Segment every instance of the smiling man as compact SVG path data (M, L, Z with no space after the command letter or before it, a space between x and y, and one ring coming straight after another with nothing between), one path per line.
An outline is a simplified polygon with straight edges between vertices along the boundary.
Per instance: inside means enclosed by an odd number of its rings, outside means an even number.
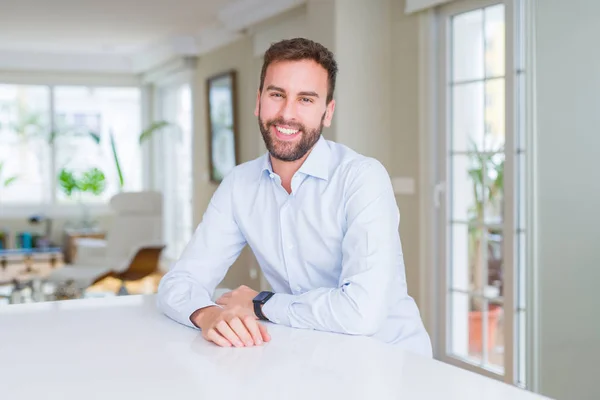
M255 111L260 129L268 151L264 156L236 167L220 184L190 242L181 257L161 280L158 293L158 306L167 316L181 323L201 329L204 338L220 346L248 346L259 345L270 340L266 327L257 320L263 320L292 327L371 337L431 357L431 344L415 302L407 293L402 247L398 231L399 213L389 177L381 163L322 137L322 128L330 126L335 108L334 94L337 66L333 54L323 46L310 40L298 38L274 43L265 53ZM244 286L225 294L213 303L210 296L247 243L251 247L273 292L259 292Z

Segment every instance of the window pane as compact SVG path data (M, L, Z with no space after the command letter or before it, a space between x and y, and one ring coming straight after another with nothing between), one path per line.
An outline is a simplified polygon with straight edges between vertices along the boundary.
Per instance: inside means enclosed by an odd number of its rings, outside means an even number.
M515 155L515 169L517 172L515 177L516 189L516 198L517 220L516 227L520 230L524 230L527 228L526 223L526 174L525 169L526 155L522 153Z
M518 338L517 342L518 366L518 384L522 387L526 387L526 311L520 311L517 315L517 326Z
M484 130L484 85L481 81L476 83L462 84L453 86L452 113L452 147L454 151L481 151L483 146Z
M49 88L44 86L0 85L0 203L9 204L35 204L46 203L50 201L50 178L49 173L51 161L48 141L50 105L49 98Z
M505 79L495 79L486 82L485 87L485 130L484 151L502 151L505 141Z
M517 240L517 250L518 254L517 261L517 274L518 280L517 285L518 295L517 302L518 308L525 309L527 308L526 300L526 282L527 284L526 275L526 234L527 233L523 232L518 235Z
M505 157L504 153L479 155L477 173L484 173L483 168L479 167L485 163L485 186L481 188L484 194L485 208L485 220L486 224L492 224L497 225L502 223L504 210L504 173Z
M517 119L515 126L516 126L515 137L515 142L517 145L517 150L526 150L526 138L525 97L525 77L524 73L518 73L515 78L516 88L515 88L517 97L516 100L515 115Z
M456 155L451 158L452 180L451 185L452 197L452 212L451 219L454 221L467 222L483 222L483 210L481 176L477 174L481 172L477 163L478 157L477 153L468 155Z
M487 77L499 76L503 76L505 71L505 33L504 4L499 4L485 9L485 64Z
M472 264L474 252L472 236L468 234L470 229L467 224L452 224L451 237L451 253L452 261L450 265L451 288L464 291L468 291L472 288L471 279Z
M463 293L455 292L450 292L449 297L450 306L449 333L450 331L448 348L450 353L465 359L470 359L478 363L482 362L481 339L482 331L481 318L478 312L471 312L473 308L473 298Z
M486 229L487 233L487 285L484 291L485 296L490 299L495 299L503 296L504 290L504 286L503 243L503 233L497 229Z
M159 138L160 147L157 167L162 171L162 178L159 184L163 192L165 204L165 224L164 229L167 246L165 254L168 259L178 259L191 237L193 231L192 220L192 192L193 188L192 173L192 105L191 91L189 85L184 85L177 88L171 88L160 92L161 118L173 124L162 133Z
M476 10L455 16L452 20L452 56L453 80L458 81L480 79L484 77L483 11L481 10Z
M504 368L504 310L502 306L498 304L490 304L488 308L487 319L487 365L494 367Z
M99 195L90 192L82 193L82 199L88 202L105 202L120 190L141 190L141 151L138 140L141 132L140 119L140 92L138 88L101 88L76 86L68 87L55 87L55 128L56 173L58 177L63 169L73 173L77 179L83 179L83 174L95 167L105 175L105 190ZM63 185L57 185L57 198L62 202L72 202L78 198L79 192L69 196ZM121 189L119 169L123 180L123 186ZM116 156L113 151L113 141Z

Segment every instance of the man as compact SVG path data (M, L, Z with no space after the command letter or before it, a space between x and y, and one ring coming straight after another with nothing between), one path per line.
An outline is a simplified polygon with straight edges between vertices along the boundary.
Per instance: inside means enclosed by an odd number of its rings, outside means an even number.
M402 249L398 231L399 213L388 174L382 164L322 137L322 128L330 126L335 108L334 94L337 66L332 53L318 43L299 38L275 43L265 53L255 111L268 153L258 159L239 165L221 182L190 242L181 257L161 281L158 292L158 306L169 317L183 324L201 329L204 338L220 346L259 346L271 339L260 319L292 327L369 336L430 357L431 344L414 301L407 293ZM213 303L211 295L246 244L250 245L273 292L257 292L244 286L225 294Z

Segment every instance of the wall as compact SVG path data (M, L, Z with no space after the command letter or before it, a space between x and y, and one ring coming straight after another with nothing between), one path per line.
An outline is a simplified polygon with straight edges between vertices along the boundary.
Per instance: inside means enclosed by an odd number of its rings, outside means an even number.
M261 141L256 118L253 114L258 81L258 77L253 74L254 68L251 37L246 37L233 43L218 49L201 57L198 62L196 87L197 91L195 106L195 117L196 125L194 141L194 170L196 174L194 180L194 227L200 222L203 215L217 186L209 181L208 142L206 92L206 79L222 72L233 69L237 70L237 110L239 137L240 162L246 162L259 156L257 140ZM258 289L259 285L258 275L254 275L252 270L257 271L257 263L251 251L246 247L238 259L230 269L220 286L232 288L245 284Z
M598 246L600 219L600 189L598 168L600 112L600 52L596 43L600 33L600 2L593 0L545 0L536 2L536 16L537 131L537 208L538 212L537 243L539 298L539 375L541 392L553 398L586 400L600 398L600 387L597 382L598 364L600 357L600 320L598 316L598 284L600 280Z
M397 195L396 199L401 213L400 232L403 245L409 295L414 297L421 308L421 314L425 312L420 302L421 298L419 290L420 284L420 272L419 242L420 230L419 215L421 202L418 195L419 178L419 114L418 110L419 92L418 82L419 70L419 20L417 14L409 15L404 14L404 0L393 1L390 16L392 24L391 64L391 121L390 131L392 136L389 172L393 176L414 178L416 194L410 195Z

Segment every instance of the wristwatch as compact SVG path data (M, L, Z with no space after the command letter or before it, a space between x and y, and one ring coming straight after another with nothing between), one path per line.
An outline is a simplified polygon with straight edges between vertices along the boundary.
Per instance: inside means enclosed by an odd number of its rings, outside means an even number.
M262 291L253 299L253 303L255 315L261 320L268 321L268 317L267 319L262 312L262 311L261 307L275 294L272 292L266 291Z

